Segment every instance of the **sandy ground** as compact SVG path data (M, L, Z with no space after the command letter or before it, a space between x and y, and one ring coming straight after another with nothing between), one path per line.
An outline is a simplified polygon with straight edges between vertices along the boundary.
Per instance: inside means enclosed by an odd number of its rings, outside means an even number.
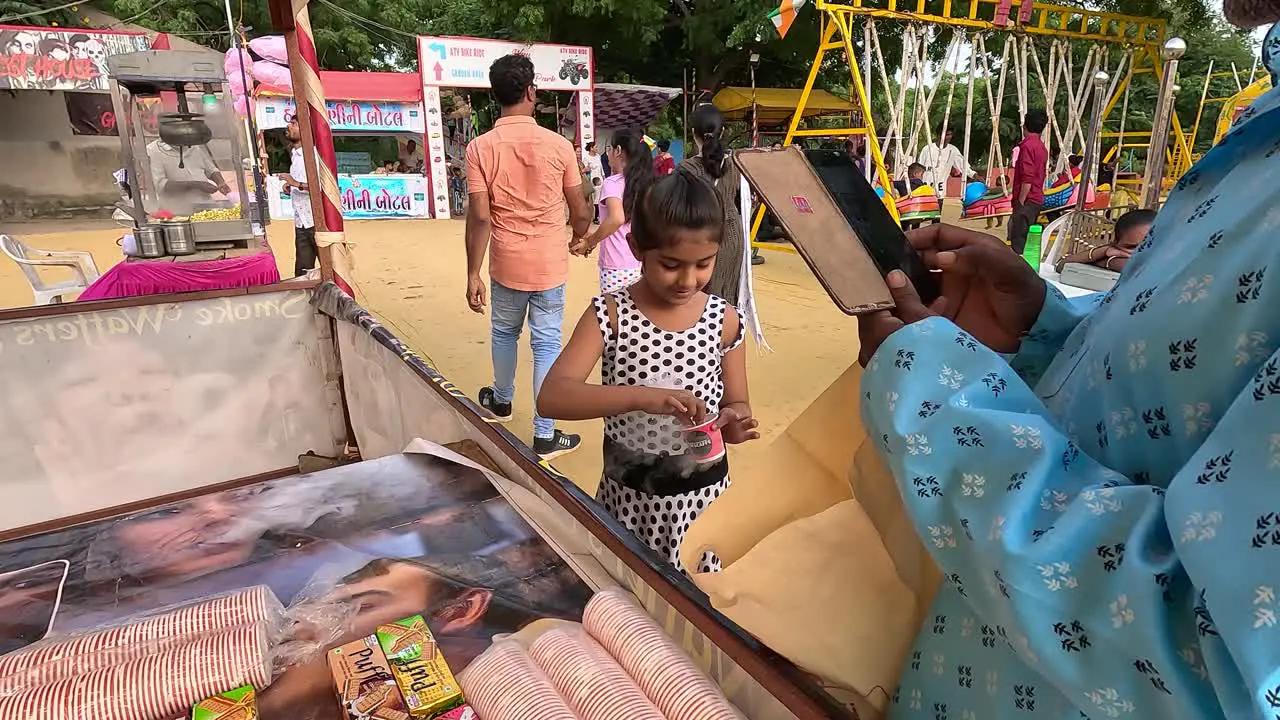
M358 276L370 307L384 322L460 387L473 392L492 381L487 317L470 312L465 303L465 257L462 220L351 221L346 228L355 245ZM774 352L761 354L752 349L748 360L752 407L761 424L763 441L742 446L734 452L735 463L748 463L858 357L856 322L836 309L797 254L765 250L766 264L756 268L756 286L765 335ZM89 250L102 272L122 259L116 241L121 231L111 226L88 229L35 225L3 227L35 248ZM583 434L583 449L556 460L557 467L589 491L595 490L601 467L601 422L565 423L564 430ZM572 258L568 290L565 337L598 288L595 260ZM532 430L531 362L526 338L522 338L514 417L510 427L516 435L529 442ZM0 258L0 307L17 307L31 304L30 288L15 263ZM293 263L292 226L278 221L268 231L283 275L288 275Z

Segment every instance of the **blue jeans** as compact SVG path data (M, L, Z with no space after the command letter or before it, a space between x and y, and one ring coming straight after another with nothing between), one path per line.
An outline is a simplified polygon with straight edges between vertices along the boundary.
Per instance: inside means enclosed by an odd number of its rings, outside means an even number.
M536 398L544 379L561 350L565 297L565 285L542 291L523 291L510 289L491 279L491 349L494 372L494 394L497 402L508 403L513 400L518 343L527 314L534 367L533 390ZM534 415L534 437L548 439L554 436L554 421Z

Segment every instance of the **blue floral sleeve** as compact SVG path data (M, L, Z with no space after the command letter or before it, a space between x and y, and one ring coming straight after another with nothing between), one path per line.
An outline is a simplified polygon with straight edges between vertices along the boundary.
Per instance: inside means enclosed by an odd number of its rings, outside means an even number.
M1260 717L1280 713L1279 563L1275 556L1238 562L1249 545L1280 551L1280 352L1270 357L1167 487L1139 484L1094 460L1065 432L1029 385L1001 358L944 318L931 318L903 328L889 337L872 359L863 382L862 412L868 429L880 443L916 527L952 588L962 594L983 628L995 627L1026 665L1080 709L1094 708L1098 716L1177 717L1237 716ZM1058 318L1063 328L1080 320L1059 298L1047 300L1042 321ZM1061 345L1060 328L1036 342ZM1085 663L1078 653L1092 647Z
M1022 342L1016 354L1010 360L1010 364L1029 386L1034 386L1063 347L1067 339L1083 319L1097 307L1103 296L1099 293L1068 299L1050 283L1046 283L1046 295L1044 305L1036 322Z

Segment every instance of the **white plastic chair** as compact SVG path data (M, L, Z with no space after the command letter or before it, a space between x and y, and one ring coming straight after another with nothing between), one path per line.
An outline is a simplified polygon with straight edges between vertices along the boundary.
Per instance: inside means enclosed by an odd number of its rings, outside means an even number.
M81 292L99 278L100 274L90 253L79 251L46 251L32 248L12 236L0 234L0 250L21 267L30 285L37 305L60 304L65 296ZM76 279L54 283L46 283L39 274L38 267L68 267L75 273Z

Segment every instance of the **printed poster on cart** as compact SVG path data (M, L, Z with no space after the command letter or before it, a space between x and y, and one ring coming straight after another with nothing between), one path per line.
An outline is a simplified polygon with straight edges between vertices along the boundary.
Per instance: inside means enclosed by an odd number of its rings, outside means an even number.
M425 175L338 175L344 219L378 219L427 217L429 206L427 195L428 184ZM279 178L274 176L267 179L270 212L272 219L293 219L293 208L291 198Z
M189 499L0 544L0 655L21 648L49 633L72 633L249 587L263 586L302 617L343 617L342 628L318 639L321 650L372 633L377 626L419 613L427 620L452 671L460 672L499 635L512 633L542 618L579 620L591 590L481 472L427 449L199 495ZM262 719L344 720L323 651L301 653L257 696ZM109 699L112 707L124 707L130 697Z
M346 100L327 100L326 109L331 128L334 132L355 133L404 133L423 134L425 130L422 105L418 103L351 101ZM259 129L266 130L283 128L296 117L296 107L294 99L290 97L265 96L255 99L255 113Z

